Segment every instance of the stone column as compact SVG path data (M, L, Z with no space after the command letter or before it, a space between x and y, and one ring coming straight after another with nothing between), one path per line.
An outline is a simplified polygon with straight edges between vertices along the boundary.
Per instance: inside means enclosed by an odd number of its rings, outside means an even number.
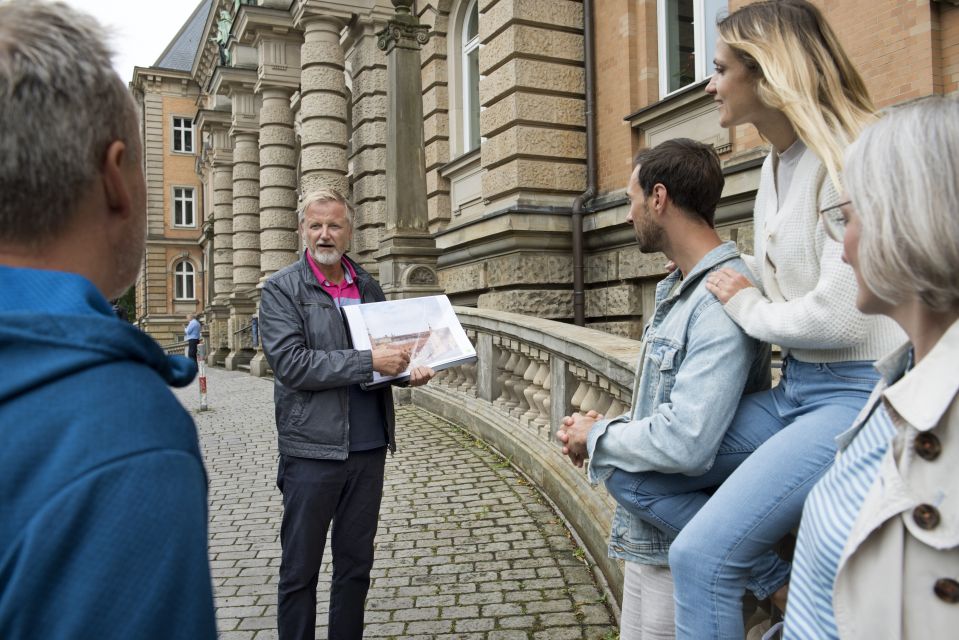
M226 368L232 370L248 364L253 355L253 345L244 339L239 340L235 333L249 325L256 306L256 286L260 278L259 227L259 159L258 136L256 132L235 130L233 136L235 141L234 150L233 185L233 280L234 290L230 297L230 352L225 361Z
M339 42L343 22L335 18L308 15L297 23L304 29L304 40L301 51L301 93L302 133L301 164L302 170L300 190L303 195L319 188L334 188L344 194L348 193L349 185L347 175L347 113L344 53Z
M420 49L429 39L428 27L421 24L411 12L413 0L391 0L397 12L386 28L380 32L378 46L387 53L388 100L386 161L387 175L387 227L377 257L380 263L379 280L389 298L405 298L442 293L436 274L436 260L439 253L429 229L427 208Z
M377 47L376 31L383 28L386 21L356 24L351 33L352 46L347 53L347 61L352 79L352 94L351 117L352 135L351 156L353 184L353 199L356 209L351 256L358 260L374 277L378 277L379 266L376 259L380 238L386 224L386 146L387 90L386 61Z
M284 88L265 88L262 93L262 103L260 114L259 152L260 222L260 264L263 280L297 259L296 171L295 140L293 125L293 115L290 105L291 90Z
M210 343L208 347L208 363L222 367L229 352L228 320L229 316L229 297L233 289L233 246L232 195L233 191L232 170L232 149L218 152L214 160L212 181L213 191L213 255L214 295L208 311L207 321L210 327Z
M261 279L258 288L274 273L297 260L297 217L295 136L293 126L293 115L290 105L291 90L284 87L262 88L262 104L260 110L259 155L259 238ZM268 364L261 347L258 343L255 354L250 361L250 373L261 377L267 374Z

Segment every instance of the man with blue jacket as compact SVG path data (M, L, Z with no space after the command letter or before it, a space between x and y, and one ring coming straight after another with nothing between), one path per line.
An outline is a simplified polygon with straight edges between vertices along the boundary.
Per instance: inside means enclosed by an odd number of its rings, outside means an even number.
M580 467L589 456L589 478L594 482L602 481L619 504L613 518L609 555L626 561L620 637L625 639L674 637L672 582L668 567L668 545L708 497L708 490L720 484L757 444L723 440L743 393L769 388L769 348L746 335L726 314L716 298L705 289L705 274L726 266L752 277L733 242L722 242L714 228L714 214L725 182L718 157L712 147L688 139L673 139L638 154L626 194L631 202L627 220L634 228L641 253L663 252L677 267L657 287L654 315L646 322L634 386L631 413L607 420L593 412L566 417L557 434L572 462Z
M188 385L197 368L183 356L167 357L153 340L115 315L108 300L118 297L134 282L142 262L146 226L146 196L136 105L112 66L102 30L91 17L61 5L34 0L0 2L0 370L0 637L5 640L111 638L212 640L216 634L207 545L206 478L193 421L167 387Z

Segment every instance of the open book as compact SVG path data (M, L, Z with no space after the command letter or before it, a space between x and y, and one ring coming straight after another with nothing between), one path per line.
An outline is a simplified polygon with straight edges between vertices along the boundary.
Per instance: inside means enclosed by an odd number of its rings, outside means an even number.
M402 382L409 379L411 369L417 366L427 366L440 370L476 361L476 353L458 320L447 297L441 295L345 306L342 308L351 336L353 347L358 350L368 350L387 344L409 348L411 355L410 364L406 371L396 376L383 376L376 372L372 382L360 385L367 389L379 387L392 382Z

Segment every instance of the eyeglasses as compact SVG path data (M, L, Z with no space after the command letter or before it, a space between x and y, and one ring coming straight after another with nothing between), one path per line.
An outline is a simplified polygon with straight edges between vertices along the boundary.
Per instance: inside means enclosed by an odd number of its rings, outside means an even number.
M841 210L842 207L849 205L852 201L849 200L824 208L819 211L823 224L823 228L827 236L833 240L842 243L846 227L846 220Z

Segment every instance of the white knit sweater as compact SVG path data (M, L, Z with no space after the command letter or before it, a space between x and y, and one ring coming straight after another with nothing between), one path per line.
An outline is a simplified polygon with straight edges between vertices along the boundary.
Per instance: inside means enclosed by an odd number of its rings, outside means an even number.
M841 260L842 245L826 237L818 212L820 208L840 202L824 166L811 150L807 149L798 163L782 206L778 211L774 168L778 160L775 152L770 153L763 166L754 211L755 259L749 263L764 286L765 296L755 286L741 290L725 306L725 311L752 337L782 346L784 352L801 361L821 363L877 359L899 346L907 338L896 323L884 316L866 316L855 308L857 285L852 268Z

